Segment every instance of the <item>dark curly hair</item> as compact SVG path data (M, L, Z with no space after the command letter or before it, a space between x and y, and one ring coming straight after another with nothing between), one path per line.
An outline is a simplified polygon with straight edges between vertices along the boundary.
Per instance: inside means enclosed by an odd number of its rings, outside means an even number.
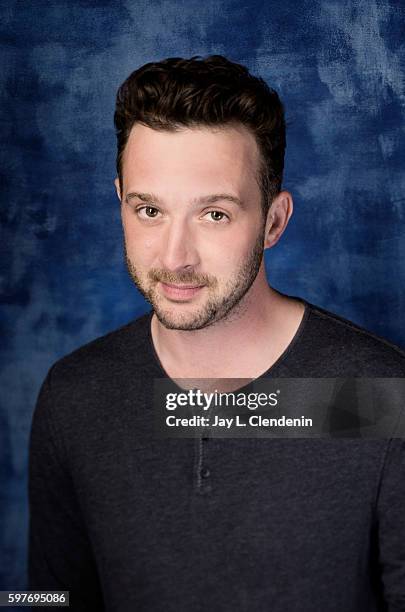
M186 127L206 126L210 127L241 123L252 132L256 139L262 159L258 180L262 195L262 212L266 213L271 202L281 189L286 141L285 134L285 123L283 106L276 92L268 86L262 78L251 75L246 67L217 54L202 59L197 55L189 59L169 58L158 62L148 63L133 72L120 87L117 94L114 120L117 138L117 171L122 191L122 157L131 129L136 122L156 130L173 131Z

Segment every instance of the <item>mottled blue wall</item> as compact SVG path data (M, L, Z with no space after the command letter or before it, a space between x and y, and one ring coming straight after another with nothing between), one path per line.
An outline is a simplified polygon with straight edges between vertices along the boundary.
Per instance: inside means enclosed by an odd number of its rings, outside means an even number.
M112 121L116 88L132 70L145 62L171 56L220 53L245 64L276 88L285 102L289 127L285 184L295 195L295 216L281 243L267 255L268 273L274 286L344 315L399 344L405 345L404 302L405 271L404 190L404 3L370 0L276 1L188 0L84 2L83 0L4 2L0 17L1 41L1 108L2 242L2 355L0 433L0 589L23 587L25 579L27 443L31 416L38 388L50 364L64 353L142 313L147 308L127 277L123 263L119 209L113 187L115 155L115 139Z

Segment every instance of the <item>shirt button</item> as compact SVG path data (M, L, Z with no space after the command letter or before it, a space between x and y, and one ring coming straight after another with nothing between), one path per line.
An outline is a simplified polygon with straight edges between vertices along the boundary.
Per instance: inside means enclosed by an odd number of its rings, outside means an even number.
M207 467L203 467L205 468L202 468L200 473L202 478L208 478L210 475L210 471Z

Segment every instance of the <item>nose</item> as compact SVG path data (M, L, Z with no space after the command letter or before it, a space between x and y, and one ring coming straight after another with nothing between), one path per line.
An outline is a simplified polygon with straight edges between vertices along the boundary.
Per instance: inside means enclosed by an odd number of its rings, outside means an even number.
M196 246L196 242L189 225L186 220L182 220L178 219L171 222L166 229L166 233L162 244L161 259L162 267L172 272L193 268L198 265L200 260Z

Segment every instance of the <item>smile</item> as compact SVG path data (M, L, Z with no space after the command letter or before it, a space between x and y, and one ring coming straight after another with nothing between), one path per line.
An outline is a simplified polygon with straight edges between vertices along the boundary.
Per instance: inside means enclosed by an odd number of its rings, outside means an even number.
M180 285L168 284L161 282L159 282L166 297L179 301L187 300L193 297L202 289L203 289L204 285L199 286L191 285Z

